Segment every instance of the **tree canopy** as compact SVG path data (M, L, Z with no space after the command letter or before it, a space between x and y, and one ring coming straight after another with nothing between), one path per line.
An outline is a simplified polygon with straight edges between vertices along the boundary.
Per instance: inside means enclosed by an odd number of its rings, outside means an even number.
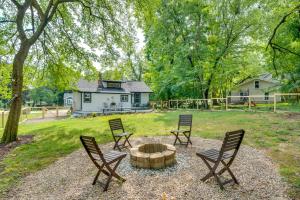
M286 54L289 50L279 49L272 43L276 55L272 55L272 50L265 50L276 26L280 22L280 17L292 11L289 28L286 32L277 32L273 40L289 43L282 46L297 47L296 37L299 33L299 16L296 1L280 1L238 0L204 1L191 0L187 1L158 0L150 6L139 4L140 10L138 15L146 36L146 47L145 52L148 63L148 70L144 76L146 80L151 83L157 98L163 99L178 98L202 98L226 96L234 85L247 78L256 76L264 72L271 72L280 80L293 75L287 75L287 68L291 68L292 73L296 72L296 62L288 64L285 60L297 55L289 53L285 59L281 53ZM272 67L274 63L278 64L278 69ZM280 63L284 64L279 67Z

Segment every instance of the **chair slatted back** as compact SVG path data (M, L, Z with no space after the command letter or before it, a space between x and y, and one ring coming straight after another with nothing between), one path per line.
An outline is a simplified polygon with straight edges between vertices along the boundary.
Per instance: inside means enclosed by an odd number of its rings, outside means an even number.
M225 152L235 150L234 155L237 152L242 142L245 132L244 130L236 130L238 131L227 132L224 140L223 143L221 150L221 152Z
M103 155L96 142L94 137L86 136L80 136L80 139L85 149L89 156L92 160L93 162L98 159L94 156L96 155L99 156L102 161L103 159Z
M184 115L179 115L178 130L180 130L180 127L184 126L188 126L190 129L191 131L192 121L192 116L191 114L188 114Z
M111 128L112 133L114 133L114 131L122 130L122 132L124 132L124 128L122 122L120 118L116 118L118 119L113 119L109 120L110 130Z

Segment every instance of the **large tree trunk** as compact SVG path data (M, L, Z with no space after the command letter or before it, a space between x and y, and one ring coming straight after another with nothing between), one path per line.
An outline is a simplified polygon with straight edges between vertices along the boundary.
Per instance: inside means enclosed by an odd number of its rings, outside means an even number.
M16 55L15 55L13 63L12 84L12 92L13 100L11 104L8 119L5 126L4 132L2 137L1 142L6 144L17 140L17 137L18 127L21 111L22 103L22 99L23 77L23 69L24 63L29 51L30 46L27 42L22 42L20 46L20 48Z

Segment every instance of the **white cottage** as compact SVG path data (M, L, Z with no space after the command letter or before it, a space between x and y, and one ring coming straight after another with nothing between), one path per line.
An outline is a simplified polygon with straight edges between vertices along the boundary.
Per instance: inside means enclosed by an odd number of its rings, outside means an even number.
M256 96L252 98L251 97L251 101L258 103L274 102L273 94L279 92L280 82L277 80L273 79L271 74L264 74L257 77L249 79L248 79L239 84L231 91L231 95L230 102L234 103L238 103L248 101L248 98L242 96ZM280 103L281 99L280 96L277 96L276 101Z
M77 90L70 92L65 92L64 97L65 102L65 106L72 106L74 112L81 113L89 113L94 112L96 113L110 111L121 111L135 109L145 109L149 108L149 96L152 91L143 81L120 81L106 80L90 81L82 79L77 83Z

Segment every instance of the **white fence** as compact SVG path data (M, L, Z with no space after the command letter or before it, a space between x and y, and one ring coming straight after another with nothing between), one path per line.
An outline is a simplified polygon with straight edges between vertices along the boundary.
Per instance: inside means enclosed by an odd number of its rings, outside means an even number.
M225 98L196 99L192 99L160 101L152 101L151 105L153 109L167 109L174 110L179 109L202 110L208 110L206 109L215 110L237 110L260 111L270 111L277 112L281 111L292 112L300 112L300 93L278 93L269 96L261 95L239 96L228 96Z
M60 107L24 107L26 108L22 108L22 110L20 118L20 123L29 120L42 119L51 118L66 117L69 113L70 115L70 108ZM4 128L8 117L9 111L0 110L0 128Z

